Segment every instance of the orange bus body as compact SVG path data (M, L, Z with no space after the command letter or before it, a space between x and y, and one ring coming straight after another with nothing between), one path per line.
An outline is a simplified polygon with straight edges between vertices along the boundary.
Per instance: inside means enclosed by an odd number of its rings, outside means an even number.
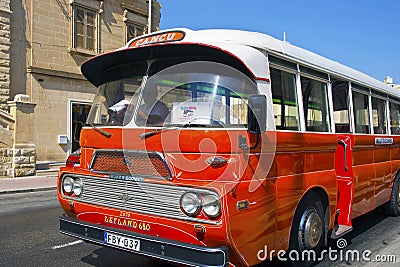
M261 147L248 150L240 149L243 137L251 144L255 144L256 136L245 129L173 129L143 140L140 135L155 129L138 128L122 129L122 127L106 128L111 137L104 136L95 129L86 126L82 131L80 139L81 151L78 164L71 163L60 169L58 183L58 195L60 203L66 214L60 218L61 232L91 242L105 245L102 234L106 231L124 236L130 235L141 240L141 249L137 253L179 264L195 266L251 266L261 262L260 253L265 247L276 252L290 249L291 232L297 208L308 193L313 192L326 207L324 218L325 238L329 236L337 237L351 229L351 220L390 201L394 179L400 168L400 136L390 136L393 140L388 144L377 144L377 139L389 137L385 135L333 133L320 133L293 131L275 131L276 144L271 167L262 167L261 155L266 153ZM166 166L171 170L171 179L156 179L146 176L138 180L135 194L140 194L141 186L150 188L156 192L174 192L175 188L211 190L221 196L221 216L209 219L202 210L195 219L185 220L166 214L157 214L151 210L159 207L146 207L147 213L139 210L147 203L133 203L131 208L117 207L107 197L107 190L115 190L125 202L129 200L129 194L121 194L117 186L128 186L129 181L114 179L111 186L102 185L110 179L109 173L93 169L95 155L100 151L120 153L120 151L160 152L164 157ZM81 201L79 197L67 196L63 191L62 178L68 175L72 177L82 177L84 188L92 186L103 199L98 203ZM101 168L127 164L123 158L109 157L105 154ZM225 159L227 163L220 166L204 165L211 156ZM186 162L196 162L205 166L195 172L186 168ZM260 183L254 191L250 190L253 177L260 177ZM177 140L177 146L165 145L165 140ZM269 130L260 138L268 140ZM234 173L240 173L242 177L235 177ZM268 146L264 141L261 146ZM340 231L341 226L346 227Z

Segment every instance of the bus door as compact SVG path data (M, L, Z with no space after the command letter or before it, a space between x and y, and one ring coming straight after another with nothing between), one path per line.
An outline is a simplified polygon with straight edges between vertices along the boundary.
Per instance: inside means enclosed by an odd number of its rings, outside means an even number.
M338 194L337 207L337 211L335 223L335 233L333 233L333 237L338 237L352 230L351 216L354 192L354 187L352 163L352 144L350 136L342 135L338 135L338 144L335 155L335 169L337 174Z

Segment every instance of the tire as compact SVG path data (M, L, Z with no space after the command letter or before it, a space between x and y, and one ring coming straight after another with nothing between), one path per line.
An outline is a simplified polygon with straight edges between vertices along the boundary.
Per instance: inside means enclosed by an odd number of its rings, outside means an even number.
M400 215L400 175L397 175L393 183L393 185L391 193L389 202L385 205L385 210L387 215L394 216L396 216L395 217Z
M324 208L321 200L315 192L309 192L301 201L295 213L295 214L290 235L289 248L288 255L290 255L291 251L295 250L300 257L298 261L290 259L290 266L311 266L314 264L314 260L318 259L320 254L325 235ZM302 252L306 250L315 252L316 257L311 256L309 260L308 256L310 254L306 252L303 260L302 256Z

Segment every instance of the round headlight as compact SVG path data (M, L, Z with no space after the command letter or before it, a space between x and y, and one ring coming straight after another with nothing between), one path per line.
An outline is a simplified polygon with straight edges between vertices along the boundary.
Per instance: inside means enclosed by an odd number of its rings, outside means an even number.
M82 194L83 190L83 184L81 180L82 179L76 178L74 182L73 189L73 191L76 196L80 196Z
M198 194L190 192L186 193L181 197L181 198L180 202L182 210L188 215L190 216L194 216L198 214L200 212L201 208L201 202L200 197Z
M205 196L204 195L202 203L203 205L203 210L206 215L211 218L215 218L219 216L221 212L220 206L220 202L219 197L215 195L210 194Z
M63 189L67 194L71 194L73 190L74 182L73 178L68 176L63 179Z

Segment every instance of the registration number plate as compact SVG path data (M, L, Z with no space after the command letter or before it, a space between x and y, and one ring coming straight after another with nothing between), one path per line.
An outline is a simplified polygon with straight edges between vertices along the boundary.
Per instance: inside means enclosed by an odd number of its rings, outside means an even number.
M140 250L140 240L132 238L119 235L113 234L106 232L104 232L104 241L105 243L120 247L131 250L138 251Z

